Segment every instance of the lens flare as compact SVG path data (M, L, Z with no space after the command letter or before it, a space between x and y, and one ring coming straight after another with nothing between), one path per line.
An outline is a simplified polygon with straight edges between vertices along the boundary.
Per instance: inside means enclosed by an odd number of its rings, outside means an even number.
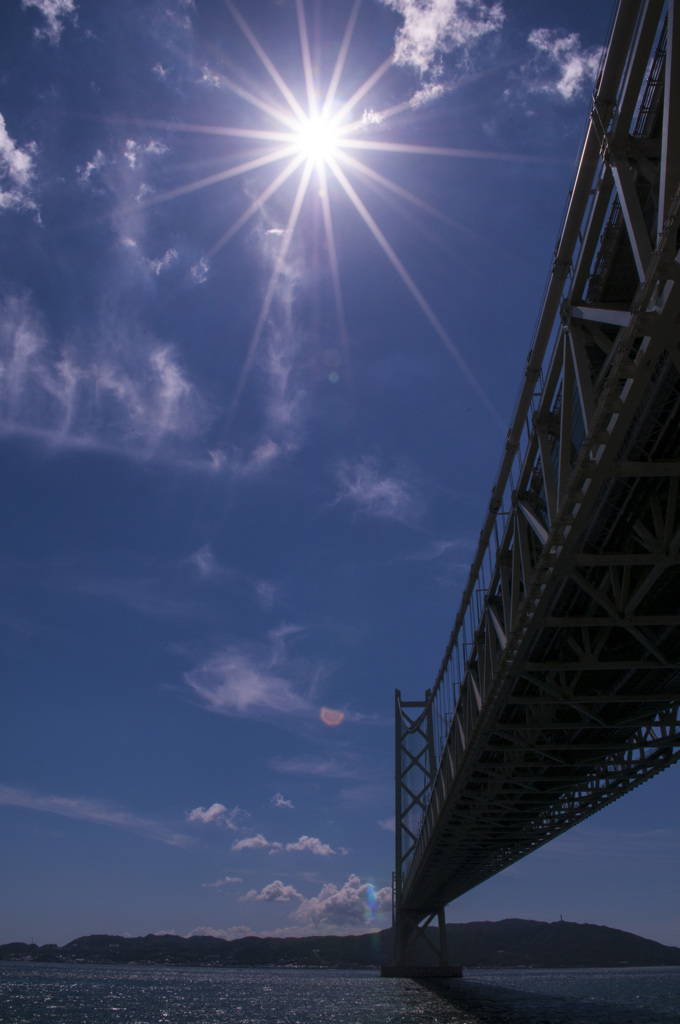
M340 711L324 707L322 707L320 714L320 718L323 723L329 726L334 727L339 726L343 721L345 717L344 713Z
M374 920L377 914L378 906L378 902L376 892L373 884L368 884L366 891L366 902L365 917L366 921L370 921Z

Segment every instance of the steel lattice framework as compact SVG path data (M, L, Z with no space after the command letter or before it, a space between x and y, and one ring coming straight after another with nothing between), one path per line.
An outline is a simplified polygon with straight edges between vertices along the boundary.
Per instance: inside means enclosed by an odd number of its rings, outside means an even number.
M464 596L436 682L421 702L403 702L397 692L397 856L395 880L396 962L403 963L408 936L459 896L680 759L680 0L621 0L599 78L586 137L506 447Z

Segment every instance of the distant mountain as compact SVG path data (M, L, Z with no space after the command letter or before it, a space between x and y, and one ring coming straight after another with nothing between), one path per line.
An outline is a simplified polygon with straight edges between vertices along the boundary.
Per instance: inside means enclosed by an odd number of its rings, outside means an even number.
M350 936L320 936L297 938L270 938L248 937L230 941L208 936L181 937L173 935L149 935L137 938L103 935L83 936L63 946L16 943L0 945L0 959L45 962L216 966L329 967L354 968L376 966L392 963L392 931L386 930L378 933ZM555 967L680 966L680 950L630 933L602 926L564 922L547 923L515 919L499 921L447 925L450 961L468 967ZM416 962L428 962L415 956Z

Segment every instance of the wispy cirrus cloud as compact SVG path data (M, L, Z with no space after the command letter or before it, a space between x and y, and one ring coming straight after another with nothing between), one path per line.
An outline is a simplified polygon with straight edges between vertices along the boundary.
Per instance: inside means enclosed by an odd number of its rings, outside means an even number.
M94 173L98 172L106 163L106 157L101 149L97 149L92 159L85 164L76 168L77 181L81 184L86 184Z
M349 753L345 753L337 757L328 758L304 757L276 757L271 760L271 765L274 770L285 774L318 776L316 777L348 779L360 777L366 768L360 756Z
M210 544L206 544L188 557L187 562L191 564L204 579L214 578L221 575L222 571L212 551Z
M237 876L225 876L225 877L214 882L206 883L202 883L202 887L215 888L221 888L227 885L242 883L243 879Z
M270 664L245 651L235 648L227 648L197 668L185 674L185 681L209 710L223 714L249 717L264 713L276 713L288 715L307 715L313 710L310 701L298 692L290 680L272 670Z
M30 142L22 149L8 133L4 117L0 113L0 210L38 210L31 192L31 185L34 174L34 159L37 149L35 142Z
M248 717L279 715L308 717L317 715L317 709L310 696L321 670L289 656L287 648L287 638L302 631L301 627L285 624L269 632L266 644L250 645L230 645L185 675L185 682L208 710L225 715Z
M373 517L403 522L411 521L419 516L423 507L422 499L412 482L408 480L404 474L386 474L380 470L376 460L370 457L365 457L355 462L343 461L338 467L336 473L338 488L337 501L346 501L353 505L359 513Z
M415 68L422 76L438 77L443 71L442 56L456 50L460 61L466 62L472 47L483 37L500 29L505 19L502 3L485 4L479 0L381 0L385 4L397 12L404 20L396 35L394 57L395 63Z
M54 44L58 43L64 26L64 19L70 19L75 21L76 13L76 7L75 0L21 0L22 9L37 8L46 20L47 24L43 28L35 27L34 34L38 37L44 37Z
M58 815L69 818L129 830L145 837L175 846L187 846L191 841L189 836L173 832L162 824L152 819L138 816L126 810L118 808L104 801L89 798L75 797L63 797L52 795L40 795L18 788L0 785L0 805L16 807Z
M88 338L61 346L50 338L43 319L27 294L8 296L0 307L0 433L26 435L58 447L107 450L139 459L158 457L162 448L180 445L196 437L206 425L206 409L196 388L186 376L171 346L150 339L140 330L138 337L130 324L107 322L93 345Z
M200 806L186 813L187 821L207 825L213 824L223 826L233 831L238 831L242 823L249 815L238 807L228 810L226 806L220 803L214 803L207 808Z
M578 33L563 34L558 30L539 28L530 33L528 41L535 51L535 57L521 68L522 82L529 92L558 96L567 101L575 99L594 84L602 54L602 47L583 47Z

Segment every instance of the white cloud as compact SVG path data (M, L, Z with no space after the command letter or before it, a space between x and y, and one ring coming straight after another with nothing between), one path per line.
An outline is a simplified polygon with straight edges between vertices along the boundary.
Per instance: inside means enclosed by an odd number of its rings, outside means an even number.
M194 566L202 578L212 578L221 574L221 570L208 543L188 557L187 561Z
M22 150L8 134L4 118L0 113L0 209L38 209L30 194L30 187L33 176L33 158L37 148L32 141Z
M396 828L396 821L394 817L391 818L383 820L380 820L378 823L381 828L387 831L395 832Z
M220 888L226 885L237 884L243 881L242 877L232 876L225 876L224 878L210 883L202 883L203 887L209 887ZM195 935L195 932L191 933Z
M506 18L500 2L489 5L477 0L381 0L387 5L399 13L405 21L396 36L394 58L396 64L412 66L423 76L441 74L441 56L454 50L461 51L463 60L467 59L469 49L485 35L499 30Z
M167 268L178 259L178 251L174 248L169 248L162 257L154 260L145 259L145 261L149 267L156 276L159 276L161 272Z
M571 100L582 94L584 90L593 86L603 50L599 47L583 48L578 32L562 36L558 30L541 28L531 32L527 40L536 50L535 58L521 69L525 85L530 92L539 92L560 96L567 101Z
M106 322L95 343L89 338L62 348L52 343L38 312L33 308L28 296L9 296L0 307L0 432L20 434L58 446L105 449L135 458L148 458L159 453L161 444L185 442L203 425L204 415L199 396L184 375L170 347L148 337L132 336L129 326Z
M307 899L303 899L290 916L295 921L308 928L317 929L321 932L349 933L369 927L388 927L391 910L392 893L388 886L377 890L371 883L363 883L357 875L351 875L346 883L340 888L331 883L324 885L317 896Z
M274 605L276 599L277 589L275 585L267 581L258 581L255 585L255 591L259 604L263 610L270 610Z
M124 155L128 162L130 168L135 169L137 165L137 160L140 155L162 155L168 152L169 148L166 144L154 139L145 144L141 144L132 139L128 139L125 144L124 151Z
M206 84L219 89L222 85L222 78L218 73L213 72L209 67L205 66L201 69L202 72L199 81L201 83Z
M281 844L270 844L261 833L251 837L247 837L236 841L232 844L231 849L236 852L243 850L254 849L268 849L274 845L280 847Z
M294 809L294 806L291 800L287 799L280 793L276 793L272 798L271 802L274 807L281 808Z
M255 889L251 890L241 897L241 900L247 901L288 902L292 900L299 900L303 902L304 898L292 885L284 885L281 880L276 880L267 885L259 892Z
M170 69L163 66L161 62L157 62L151 69L154 74L161 79L165 79Z
M87 162L84 166L78 166L76 169L78 182L82 184L88 182L92 174L100 170L106 163L106 159L102 151L98 149L95 153L91 161Z
M209 264L206 258L202 257L191 269L191 276L195 283L202 284L207 280L209 269Z
M248 815L237 807L233 808L230 812L222 803L213 803L210 807L206 808L201 806L194 809L186 814L187 820L191 822L198 822L202 824L217 824L222 825L233 831L237 831L239 827L238 822Z
M277 841L270 842L261 833L235 841L231 845L232 851L237 852L245 850L269 850L270 854L280 851L291 852L308 852L320 856L328 856L336 853L328 844L323 843L317 838L303 835L295 842L284 844Z
M354 504L360 512L371 516L404 522L413 518L420 511L421 501L411 485L403 476L387 475L380 472L374 459L366 457L356 463L344 462L339 465L337 475L339 487L338 500L347 500Z
M410 100L410 105L413 109L417 109L445 94L448 90L446 86L441 83L428 83L414 93Z
M186 846L190 841L189 837L181 834L176 834L155 820L138 816L99 800L78 797L70 798L50 795L42 796L17 788L0 785L0 805L17 807L54 814L69 818L130 830L143 836L175 846Z
M272 759L271 764L274 770L287 774L302 775L308 775L327 778L353 778L360 777L362 773L362 765L358 757L348 754L341 759L326 759L306 757L292 757L288 758L276 757Z
M237 925L226 929L217 929L210 927L198 927L189 932L188 937L197 936L201 935L225 939L229 941L247 936L253 935L253 931L251 927L243 925Z
M363 127L377 126L384 122L385 118L383 114L372 109L364 109L360 122Z
M322 843L318 838L311 837L303 835L294 843L287 843L284 849L288 852L295 851L306 852L310 852L315 855L324 856L335 854L335 851L327 844Z
M287 661L286 641L288 637L300 632L301 627L284 625L269 633L269 647L256 652L243 645L228 647L185 675L186 682L209 710L222 714L249 717L272 713L288 715L308 716L316 713L315 706L286 675L294 666ZM304 667L305 674L309 676L310 668ZM307 685L307 691L313 683L313 679ZM285 676L281 669L287 669Z
M46 37L53 43L58 43L63 27L62 19L73 15L75 20L76 5L74 0L21 0L23 9L35 7L42 13L48 23L44 29L35 28L35 35L39 37Z

